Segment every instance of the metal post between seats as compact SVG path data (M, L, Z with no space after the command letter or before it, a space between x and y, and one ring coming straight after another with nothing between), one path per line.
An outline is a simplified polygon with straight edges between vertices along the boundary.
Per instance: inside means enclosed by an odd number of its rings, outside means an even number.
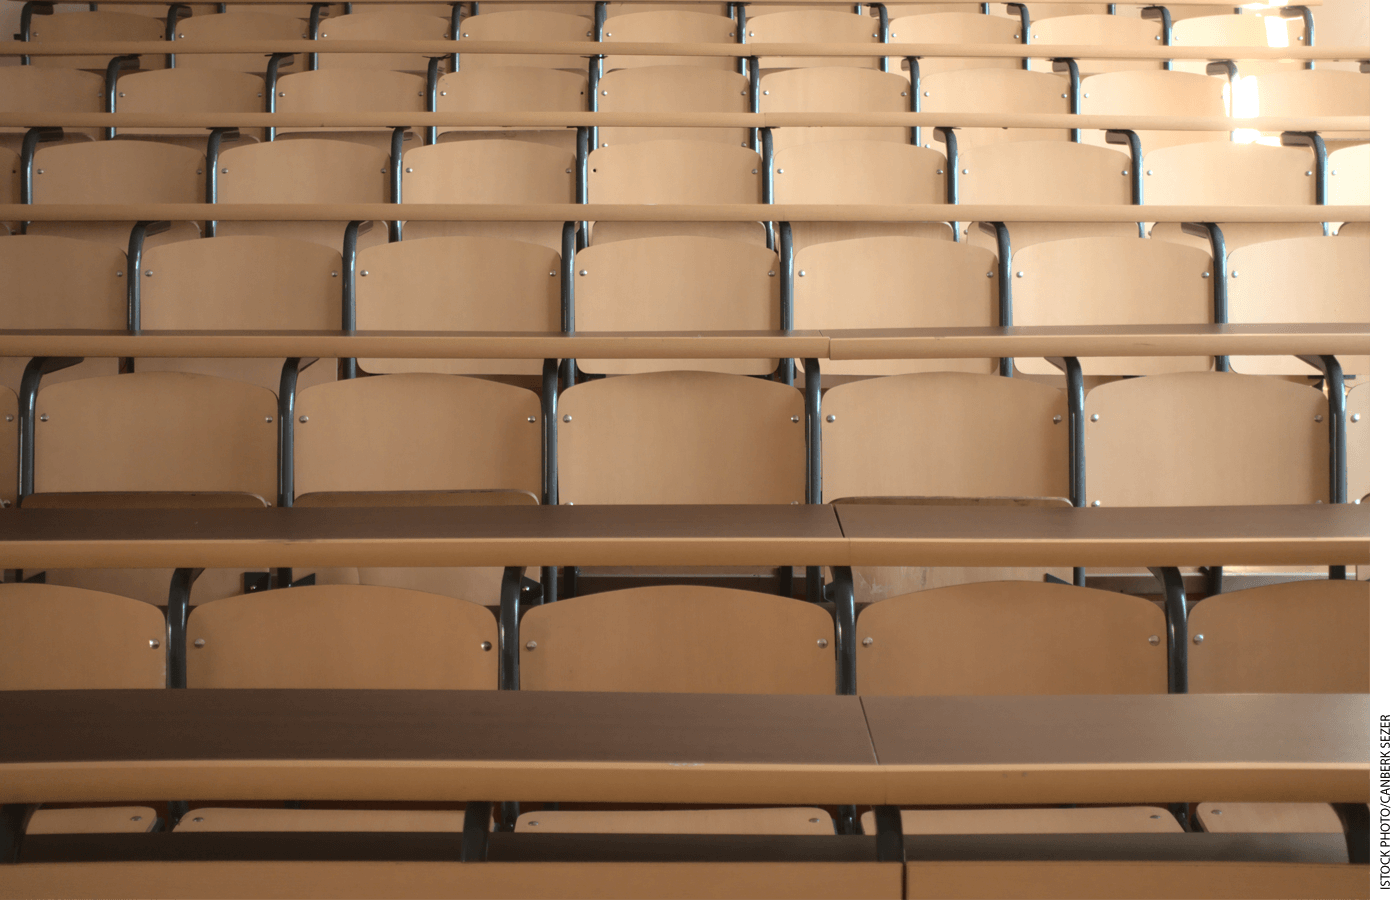
M905 58L909 70L910 94L909 111L915 113L921 112L921 78L920 61L918 57L911 56ZM911 126L910 133L910 141L916 147L920 145L920 126Z
M1008 12L1015 11L1019 12L1021 45L1026 45L1030 44L1030 26L1031 22L1028 8L1025 3L1017 2L1006 2ZM1031 67L1031 59L1027 57L1022 59L1021 69L1029 71Z
M504 567L499 602L499 661L498 688L504 691L520 691L519 627L521 612L521 591L524 578L524 567Z
M1313 13L1308 6L1286 6L1279 9L1279 17L1290 18L1302 17L1304 24L1304 42L1306 47L1315 47L1315 22ZM1311 70L1316 68L1316 60L1308 60L1305 64L1305 68Z
M563 226L561 241L560 302L561 332L566 335L571 335L575 332L576 253L577 241L574 222L566 222ZM573 358L560 361L559 378L561 383L558 389L562 391L574 385L578 378L577 362Z
M1188 692L1188 628L1186 592L1179 568L1173 567L1153 567L1149 569L1157 579L1163 591L1167 629L1168 669L1168 692L1172 694L1183 694Z
M139 68L140 57L136 55L120 55L110 60L106 67L104 81L104 111L109 114L116 113L117 86L120 70ZM114 139L116 135L116 128L107 126L104 130L104 137L109 140Z
M395 204L402 204L403 180L403 150L405 126L399 126L394 128L391 139L390 162L390 203ZM400 221L389 222L389 239L390 243L402 241L404 223Z
M428 59L426 75L427 84L425 108L427 112L433 113L437 112L439 91L439 64L450 57L445 55L437 57L432 57ZM438 128L435 124L427 128L425 134L425 145L430 146L437 144L438 134ZM462 3L454 4L454 40L460 27L456 17L460 11ZM455 59L457 53L450 56ZM457 71L455 62L453 71Z
M281 53L275 53L270 56L264 77L265 87L265 111L269 113L276 113L276 101L280 67L292 59L295 54ZM274 141L276 136L276 128L269 125L265 130L265 140L269 142ZM314 37L316 27L315 23L316 17L315 10L325 4L314 4L313 10L311 31ZM312 54L312 60L315 61L315 54Z
M461 41L461 25L464 15L472 16L476 15L476 3L471 3L470 14L466 9L467 4L460 2L453 3L451 18L451 41ZM460 53L454 53L450 55L451 61L451 72L460 72ZM443 60L448 57L438 57Z
M43 376L78 364L84 360L74 357L34 357L27 363L22 375L19 395L18 438L18 478L17 493L18 503L22 505L23 499L34 492L35 462L35 445L34 430L36 422L35 414L38 390Z
M1161 19L1161 42L1164 47L1172 46L1172 33L1173 29L1172 16L1168 8L1160 5L1154 5L1143 8L1140 13L1141 17L1145 19ZM1172 60L1168 59L1163 61L1162 66L1163 70L1173 70Z
M41 2L41 0L27 0L21 7L20 22L20 33L15 35L15 39L24 42L30 42L32 38L32 16L37 15L54 15L54 6L52 2ZM25 66L31 65L31 58L27 55L21 55L19 64Z
M819 358L804 359L804 400L806 424L807 454L807 478L805 502L810 505L819 505L823 502L822 471L821 371ZM806 597L809 602L818 603L823 599L822 570L821 566L808 566L805 573Z
M181 3L172 3L167 10L165 36L166 42L174 42L176 38L176 30L180 19L188 18L193 14L190 7ZM176 58L174 53L169 53L165 55L166 68L176 68Z
M730 3L731 17L736 21L736 44L747 44L747 5L743 3ZM736 69L739 75L749 75L751 64L748 57L736 57ZM756 70L756 64L751 67Z
M890 862L905 863L905 847L901 809L895 806L875 806L873 811L876 829L876 857L878 862Z
M782 221L778 226L779 286L779 302L780 328L787 330L792 329L795 316L795 276L794 250L791 223ZM779 360L775 378L785 384L793 385L795 381L795 361L789 357Z
M870 8L877 13L879 21L878 29L876 37L879 43L886 44L890 43L889 25L890 17L884 2L869 3ZM889 57L881 56L878 70L885 72L889 72Z
M1082 95L1080 70L1076 59L1070 58L1058 58L1053 61L1052 66L1056 71L1060 71L1061 67L1068 73L1069 85L1070 114L1078 116L1081 112L1081 105ZM1071 141L1077 143L1083 142L1080 128L1071 129Z
M205 187L207 204L217 204L219 161L222 143L225 138L238 139L241 135L238 128L212 127L206 145ZM217 220L206 220L205 225L205 237L213 237L217 235Z
M362 222L352 221L347 224L343 238L342 261L341 272L342 278L341 301L341 328L347 334L353 335L357 328L356 287L356 263L358 235ZM352 379L358 376L356 357L341 358L338 363L338 380Z
M745 58L747 62L747 75L749 82L748 90L749 96L749 111L758 114L761 110L761 98L760 94L761 76L758 64L758 57L754 56ZM749 146L756 151L760 150L759 137L759 128L749 128Z
M1327 172L1329 163L1327 146L1324 138L1318 132L1284 132L1281 137L1281 143L1285 146L1302 146L1311 148L1314 154L1315 196L1315 203L1320 206L1328 205L1328 185ZM1327 234L1327 227L1324 222L1323 229Z
M1082 367L1077 357L1062 358L1066 379L1067 407L1068 416L1071 502L1075 508L1087 507L1087 480L1085 442L1085 396ZM1086 568L1077 565L1073 570L1073 585L1086 586Z
M1196 227L1203 230L1211 245L1212 259L1213 295L1213 323L1219 325L1229 323L1229 304L1228 299L1229 281L1227 276L1228 250L1222 229L1216 223L1198 223ZM1222 372L1230 371L1229 356L1215 356L1215 371Z
M313 3L309 15L309 34L311 41L319 40L319 22L329 4L325 3ZM309 56L309 70L316 71L319 66L318 54L313 52Z
M761 204L772 205L774 201L774 147L772 129L766 126L760 129L760 136L762 147L762 160L760 168L761 184ZM766 221L764 225L766 237L766 244L769 250L778 250L773 221Z
M994 227L997 243L998 265L998 322L1001 327L1010 327L1013 323L1012 284L1012 264L1009 231L1004 222L989 223ZM1013 357L1002 357L999 361L999 375L1012 378L1013 370Z
M281 370L278 399L279 434L278 453L278 506L284 508L292 507L294 500L294 420L297 383L302 359L294 357L285 360Z
M62 128L29 128L22 138L21 157L20 204L31 206L34 202L34 189L35 161L38 144L42 142L54 142L62 139L64 135ZM27 233L28 221L20 223L21 234Z

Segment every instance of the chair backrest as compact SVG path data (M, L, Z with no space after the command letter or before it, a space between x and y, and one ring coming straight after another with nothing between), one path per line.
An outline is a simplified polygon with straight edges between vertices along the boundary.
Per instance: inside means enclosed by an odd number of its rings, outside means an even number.
M701 112L744 113L749 112L748 79L734 71L692 66L652 66L617 69L606 74L600 80L598 107L600 112ZM601 127L598 132L601 146L656 140L704 140L744 147L748 144L748 129L720 128L651 128Z
M190 688L375 689L485 690L498 684L498 628L493 614L481 605L459 599L391 587L359 585L315 585L213 600L193 608L188 620L187 683Z
M889 43L982 44L1018 44L1022 42L1019 22L1010 18L967 12L936 12L897 17L890 21ZM981 58L925 57L920 60L921 73L962 69L993 68L1020 68L1022 60L1014 58L990 59Z
M204 154L194 149L152 141L125 140L48 145L41 145L35 156L34 203L201 203L205 201Z
M7 328L54 329L75 328L124 330L127 326L126 254L114 247L66 237L43 235L14 235L0 241L0 279L6 286L0 305Z
M864 695L1012 695L1165 693L1167 688L1167 637L1164 613L1151 601L1123 594L1068 585L1019 581L956 585L896 597L866 606L856 622L858 690Z
M1013 259L1013 304L1015 324L1030 326L1077 326L1171 324L1210 324L1213 320L1213 293L1212 262L1208 252L1190 245L1134 237L1096 236L1035 243L1017 250ZM1214 365L1211 357L1083 357L1080 361L1085 374L1140 375L1179 371L1208 371ZM1060 371L1041 358L1017 359L1020 370L1045 374Z
M208 41L215 40L235 41L254 40L300 40L309 38L307 22L295 16L272 12L266 5L210 15L196 16L180 21L175 36L175 41L188 40ZM269 57L264 54L184 54L177 56L177 66L182 69L210 68L231 69L260 75L266 72ZM285 73L303 69L306 61L299 55L291 65L281 70Z
M974 147L959 155L959 201L972 204L1123 205L1132 203L1131 161L1128 155L1117 150L1080 143L1047 141L1019 141Z
M942 153L911 145L880 141L834 141L798 145L787 148L775 156L774 197L776 203L864 204L941 203L945 201L946 160Z
M1029 380L954 372L899 375L851 382L832 387L823 398L822 425L823 500L830 501L856 497L1069 497L1069 429L1065 398L1058 389Z
M133 73L119 79L116 106L117 113L168 114L173 113L259 113L264 111L264 78L250 73L210 68L185 71L178 69L164 69ZM116 130L119 135L137 134L144 135L167 134L208 136L208 127L166 128L140 127Z
M1062 75L1009 68L983 68L933 72L921 80L921 108L925 111L1067 114L1070 110L1068 79ZM1011 141L1068 140L1070 133L1041 129L959 128L957 134L960 150L983 144ZM921 134L921 144L932 144L934 139L926 128Z
M11 66L0 67L0 111L8 113L31 112L56 113L65 112L99 113L104 111L105 90L103 77L96 73L73 68L53 68L37 66ZM17 151L20 146L20 137L27 129L23 127L2 127L0 133L5 144ZM97 135L82 129L64 129L66 133ZM5 202L19 202L14 198Z
M1319 235L1253 243L1230 253L1228 265L1229 315L1231 323L1364 323L1370 322L1370 240L1351 237L1328 237ZM1240 373L1315 375L1317 370L1296 357L1265 357L1232 355L1231 368ZM1370 355L1339 357L1339 362L1347 375L1368 375Z
M1318 69L1265 73L1255 77L1258 100L1258 116L1321 116L1352 115L1365 116L1370 114L1370 76L1364 73Z
M533 143L503 140L475 140L453 142L414 149L405 153L404 203L572 203L574 198L574 154L557 148Z
M487 13L462 19L461 41L494 41L585 42L594 40L592 19L551 9L534 8ZM459 58L462 66L533 66L587 71L588 58L556 55L462 53Z
M1230 84L1226 80L1192 72L1155 69L1106 72L1085 77L1081 83L1081 114L1202 117L1227 117L1231 108ZM1144 152L1179 144L1229 140L1229 131L1195 132L1138 131ZM1105 132L1087 130L1083 135L1087 142L1106 144Z
M326 19L319 24L319 38L332 40L440 40L452 38L449 19L392 7L386 11L358 12ZM381 74L387 69L420 73L426 71L427 61L422 53L393 53L371 54L349 53L318 53L318 66L322 69L369 68Z
M820 112L909 112L909 79L898 74L871 69L852 71L844 67L823 66L774 72L761 80L760 110L765 113ZM793 145L815 141L879 140L910 144L910 129L898 127L785 127L774 130L774 146L778 152Z
M159 608L139 600L83 589L46 584L0 583L0 690L27 690L164 688L166 679L166 622Z
M357 327L365 330L544 332L560 330L561 265L559 252L536 244L491 237L435 237L379 245L359 253L355 303ZM542 366L539 360L399 359L360 358L359 365L367 371L379 373L396 372L484 373L538 375Z
M542 441L539 398L530 390L496 382L440 374L402 374L328 382L308 388L297 397L295 431L295 490L297 494L329 492L523 490L540 497Z
M747 243L707 237L664 236L609 242L578 251L575 326L579 331L710 331L776 330L780 329L778 259L773 251ZM578 361L585 372L615 374L674 369L686 369L760 375L774 371L776 359L666 359L590 359Z
M1106 506L1146 506L1308 504L1328 501L1328 406L1322 391L1274 378L1211 372L1166 374L1113 382L1094 387L1086 396L1086 460L1088 501Z
M966 243L893 235L824 242L804 247L795 257L794 327L800 330L875 328L988 327L998 324L997 305L996 257L991 251ZM849 375L895 374L919 371L966 371L989 374L995 370L993 359L969 359L963 360L824 360L823 373ZM860 303L850 302L859 295Z
M1105 15L1101 9L1091 14L1065 15L1035 20L1031 26L1029 44L1118 46L1137 48L1162 46L1162 28L1160 22L1129 15ZM1078 64L1082 77L1103 72L1136 69L1160 70L1161 62L1157 60L1099 60L1079 59ZM1041 64L1049 71L1048 65L1040 61L1033 61L1032 65Z
M1370 164L1371 152L1369 143L1340 149L1329 155L1329 202L1338 205L1370 205Z
M41 389L36 403L35 452L35 492L211 492L250 493L269 500L277 494L277 403L272 391L243 382L179 372L150 372L92 378L55 384Z
M29 40L48 43L86 41L164 41L166 28L162 20L133 12L94 11L61 13L34 17ZM37 66L104 70L110 59L110 55L76 55L72 56L31 56L31 64ZM141 58L140 67L144 69L157 68L164 64L161 56L146 56Z
M702 372L660 372L609 378L575 385L559 397L559 499L561 503L643 503L724 504L731 503L802 503L805 498L805 435L802 397L795 388L781 383L733 375Z
M1231 14L1196 16L1182 19L1173 23L1172 38L1173 45L1192 46L1240 46L1286 48L1300 45L1303 39L1301 18L1285 18L1274 15L1267 16L1254 13L1235 13Z
M389 71L383 68L362 68L358 67L326 68L322 62L322 69L283 76L278 82L277 111L291 113L324 113L373 112L417 113L427 110L425 75L420 72ZM357 129L352 128L299 126L278 128L278 136L323 132L372 135L377 145L387 148L392 131L385 127ZM378 54L320 54L320 59L374 57ZM405 133L406 139L416 139L414 129Z
M8 388L0 388L0 508L14 505L17 497L18 459L18 402L15 393Z
M442 75L438 81L439 95L436 100L438 112L466 113L473 112L563 112L586 111L588 103L586 77L578 73L547 68L519 66L465 66L461 71ZM450 133L456 129L441 128L438 135Z
M0 148L0 202L9 203L18 203L20 198L20 164L19 155L7 149Z
M603 42L726 43L738 42L737 21L726 16L682 9L653 9L643 6L641 11L612 16L606 20L601 38ZM685 66L735 72L735 60L731 57L639 56L611 56L606 59L607 70L611 71L626 68L658 66Z
M341 329L341 255L324 246L300 240L248 235L185 241L156 247L144 255L141 288L141 327L155 329L289 330L294 329L335 330Z
M692 204L761 203L760 158L754 150L736 146L722 146L708 141L686 140L663 140L602 148L589 155L589 201L597 203Z
M1347 437L1348 499L1352 502L1359 502L1370 493L1369 473L1370 449L1370 381L1356 385L1347 392Z
M1315 166L1311 150L1299 147L1285 147L1225 142L1205 142L1160 148L1145 155L1144 203L1167 205L1309 205L1315 201Z
M832 694L836 686L835 643L832 617L824 608L793 599L748 591L689 585L638 588L594 594L528 609L521 622L521 687L525 690L632 691L709 693Z
M747 22L749 43L770 44L793 43L803 44L822 43L853 44L878 42L878 23L868 17L833 8L815 9L799 9L753 15ZM866 68L878 68L878 56L866 57L805 57L773 56L761 58L760 65L762 69L832 66Z
M1370 691L1370 584L1363 581L1308 580L1269 585L1208 597L1196 605L1190 613L1188 654L1189 690L1194 693L1366 693Z

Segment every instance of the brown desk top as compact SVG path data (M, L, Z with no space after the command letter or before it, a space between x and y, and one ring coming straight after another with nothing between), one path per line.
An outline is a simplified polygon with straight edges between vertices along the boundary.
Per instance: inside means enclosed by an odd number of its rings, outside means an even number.
M1369 788L1368 695L1290 695L1206 694L1177 696L862 697L862 701L880 764L889 773L891 794L905 803L931 804L1113 802L1193 800L1363 802Z
M1369 324L1267 324L1095 326L1030 326L963 328L830 330L823 333L830 339L830 359L871 359L1079 356L1304 355L1339 355L1370 354Z
M858 697L455 691L114 690L98 691L0 692L0 798L2 802L178 796L226 799L477 800L643 801L801 803L820 796L834 802L877 802L884 796Z
M852 565L1001 566L1081 565L1086 566L1179 566L1312 564L1345 565L1369 563L1369 509L1364 505L1321 505L1127 508L890 506L845 504L836 506Z
M0 567L162 567L616 565L843 565L848 547L831 506L763 505L759 506L642 506L478 507L103 510L19 509L0 512Z

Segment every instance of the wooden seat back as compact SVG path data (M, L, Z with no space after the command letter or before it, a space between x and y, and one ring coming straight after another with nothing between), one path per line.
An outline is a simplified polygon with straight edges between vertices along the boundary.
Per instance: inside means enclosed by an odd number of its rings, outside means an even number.
M166 627L162 611L147 603L106 593L47 584L0 583L0 690L59 690L113 688L164 688L166 680Z

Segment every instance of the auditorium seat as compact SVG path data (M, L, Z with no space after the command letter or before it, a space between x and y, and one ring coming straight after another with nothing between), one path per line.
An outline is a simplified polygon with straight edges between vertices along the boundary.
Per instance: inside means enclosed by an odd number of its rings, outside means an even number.
M908 835L956 834L1014 834L1181 833L1181 827L1166 808L1151 806L1124 806L1120 807L1083 807L1028 809L902 809L901 814L903 832ZM869 836L876 833L874 811L867 811L861 818L862 831Z
M794 327L799 330L873 328L991 327L998 324L996 256L985 248L943 240L893 235L824 242L805 247L795 257ZM939 370L964 371L992 374L997 366L991 359L913 359L905 360L823 360L822 375L880 375Z
M452 38L450 21L446 18L407 11L399 8L377 9L371 5L372 12L357 12L333 18L319 24L317 40L392 40L415 41L443 40ZM417 73L425 72L427 62L423 53L317 53L318 69L370 69L375 75L384 76L388 70Z
M277 128L277 139L305 136L355 141L388 153L391 143L394 113L422 113L427 109L425 76L421 73L358 68L328 68L323 64L319 71L295 73L278 79L277 87L276 111L286 113L382 113L387 127L349 128L302 126ZM404 135L406 148L423 142L422 128L408 128ZM351 58L361 54L322 54L323 59L332 57Z
M265 110L265 85L263 76L223 69L163 69L129 74L118 80L115 107L116 113L167 114L201 114L199 124L180 128L137 127L116 129L117 136L173 143L205 153L211 126L219 126L218 113L259 113ZM246 129L239 139L224 139L221 146L226 149L238 143L249 143L257 139L260 129Z
M679 235L613 241L579 250L575 265L575 327L580 331L667 331L700 332L757 330L774 332L780 328L778 254L752 243ZM777 359L580 359L577 365L587 373L622 374L671 369L729 372L737 374L766 375L774 371Z
M716 14L677 8L663 9L640 5L638 11L608 16L603 29L602 42L628 42L697 43L718 44L739 42L738 25L734 19ZM627 68L662 66L698 67L738 73L734 57L669 56L610 56L605 59L606 72Z
M1370 688L1370 590L1364 581L1295 581L1232 592L1204 599L1194 607L1189 616L1189 689L1193 693L1367 693ZM1202 829L1211 832L1340 832L1342 827L1327 804L1201 802L1195 812Z
M1230 83L1226 80L1189 72L1156 70L1152 71L1113 71L1085 77L1081 84L1080 113L1084 115L1214 117L1228 117L1230 110ZM1177 144L1229 140L1229 131L1222 130L1209 132L1163 131L1138 131L1144 153ZM1104 132L1085 130L1082 139L1090 143L1105 144L1109 140Z
M588 82L581 73L538 67L512 66L467 66L459 72L442 75L438 83L437 111L441 113L514 112L568 112L585 111L588 107ZM543 130L523 128L466 129L449 127L437 129L437 140L441 142L470 139L510 139L540 142L574 153L576 146L576 129Z
M360 330L437 332L451 331L548 332L561 330L561 275L560 251L536 244L493 237L444 237L414 239L371 247L358 255L355 282L356 325ZM539 377L541 360L411 359L359 359L360 368L371 373L430 372L461 374L502 374Z
M349 141L307 137L294 140L279 140L230 149L221 156L218 178L218 202L231 204L386 203L390 198L389 158L383 150ZM282 221L219 221L219 235L263 235L306 240L339 250L343 247L346 222ZM385 241L383 226L371 227L358 238L361 248ZM209 214L217 215L217 206Z
M1322 69L1273 72L1256 76L1253 80L1243 79L1237 90L1234 114L1239 117L1248 111L1241 109L1246 92L1252 87L1257 97L1257 115L1263 117L1366 116L1370 114L1370 76L1364 73ZM1369 132L1355 133L1323 131L1322 135L1326 141L1329 152L1334 153L1340 149L1369 141Z
M1063 75L1006 68L977 68L933 73L923 78L920 85L922 112L1067 114L1071 111L1068 81ZM1018 128L958 128L956 134L960 149L967 149L981 144L1025 140L1039 141L1068 140L1070 132L1061 130ZM921 144L932 146L932 129L921 129Z
M192 148L145 140L122 140L39 146L35 155L33 201L38 204L49 203L87 204L98 203L203 203L205 199L205 154ZM29 233L61 235L106 243L125 250L129 244L132 222L35 222L29 226ZM169 231L151 235L150 245L198 237L198 227L191 222L177 222Z
M1197 16L1174 22L1172 28L1172 42L1174 46L1193 47L1209 46L1234 47L1304 48L1303 19L1276 15L1262 15L1256 12L1236 12L1231 14ZM1238 73L1243 76L1291 70L1303 70L1304 62L1294 60L1241 60L1234 61ZM1209 64L1207 60L1178 60L1173 62L1173 68L1183 71L1205 73Z
M261 4L214 15L192 17L181 21L174 36L174 40L223 41L302 40L309 38L308 23L303 16L309 13L310 6L298 6L297 16L273 11L271 5ZM270 56L259 53L227 54L182 54L175 47L177 67L183 69L231 69L259 75L265 75ZM296 54L279 70L283 73L304 71L308 64L306 54ZM329 5L321 15L326 15L330 10Z
M160 611L147 604L110 594L53 585L7 583L0 586L0 690L163 689L166 680L165 621ZM154 829L157 815L151 807L125 806L120 807L36 809L25 830L27 834L140 833Z
M900 75L874 70L850 70L843 67L811 67L780 71L764 76L761 82L760 111L766 113L859 112L907 112L911 110L909 81ZM774 147L778 151L803 143L818 141L882 140L911 144L911 129L900 127L784 127L773 130Z
M1174 373L1111 382L1094 388L1086 395L1086 460L1088 501L1095 506L1169 506L1267 504L1310 504L1328 501L1328 405L1324 393L1311 387L1270 377L1220 373Z
M1370 143L1366 143L1341 149L1329 155L1329 203L1336 205L1370 205L1370 181L1371 159Z
M178 832L316 832L320 833L337 832L414 833L443 832L459 833L463 830L464 810L409 809L405 810L380 809L366 810L340 809L276 809L233 807L199 807L184 815L171 831Z
M781 383L727 374L677 371L613 377L577 384L559 395L559 500L560 504L635 503L706 504L747 503L798 504L805 500L805 433L802 396L795 388Z
M602 76L599 89L598 112L627 112L750 113L749 80L738 72L688 66L652 66L616 69ZM604 126L597 129L600 147L654 140L705 140L745 147L749 144L749 129L738 128L648 127L618 127ZM567 132L571 141L574 132Z
M104 78L99 74L74 68L54 68L31 66L2 66L0 70L0 113L100 113L104 111ZM0 127L0 151L19 153L26 127ZM99 129L63 128L65 140L88 140L98 136ZM13 198L5 202L19 202Z
M294 505L306 507L525 505L535 504L542 495L541 404L534 392L506 384L442 374L398 374L331 382L309 387L296 398L294 432ZM495 605L500 597L501 568L450 568L360 567L354 575L360 583L428 590L477 603Z
M942 152L888 141L826 141L794 145L775 155L774 202L780 204L936 204L946 202L946 160ZM951 229L943 222L917 223L800 223L793 223L794 251L823 241L887 235L908 235L935 239L952 238Z
M837 8L822 8L753 14L747 21L748 33L747 42L761 44L802 43L875 44L879 41L878 22ZM876 48L872 47L872 55L868 57L823 57L771 56L760 59L760 68L765 73L777 69L820 66L834 66L878 69L880 56L874 55Z
M589 202L603 204L752 204L761 202L761 156L750 149L700 140L660 140L601 148L589 155ZM763 229L755 223L722 222L712 223L603 222L592 226L593 243L675 233L763 242Z
M538 203L567 204L575 201L575 159L574 152L530 141L482 140L452 142L408 150L404 155L403 197L404 203ZM560 252L562 231L560 222L444 222L413 221L404 224L406 238L454 235L484 236L531 242Z
M1019 249L1014 256L1012 280L1014 323L1019 326L1084 326L1177 324L1205 325L1213 322L1212 260L1208 252L1192 246L1125 236L1092 236L1036 243ZM1084 375L1143 375L1182 371L1209 371L1214 363L1213 357L1092 357L1080 359ZM1017 369L1032 374L1054 374L1061 370L1050 361L1038 358L1017 358ZM1297 319L1284 316L1287 321L1320 321L1316 318Z
M132 12L102 11L66 12L34 16L28 39L36 43L59 43L101 41L164 41L166 24L160 19ZM105 71L111 56L107 55L36 56L29 57L29 65ZM145 56L140 58L140 68L147 69L162 68L165 60L160 56Z
M1369 240L1318 235L1255 243L1233 251L1228 260L1229 320L1239 323L1370 323L1370 261ZM1318 369L1295 357L1231 355L1231 366L1235 372L1250 374L1318 375ZM1338 357L1345 374L1365 377L1369 376L1369 355Z
M904 43L993 45L998 44L1018 45L1022 43L1020 23L1012 19L966 12L944 12L903 16L893 19L889 25L889 42L893 44ZM959 69L997 68L1022 68L1022 59L1013 57L991 58L921 57L920 62L921 73ZM898 50L892 48L892 56L898 56Z
M560 12L553 4L549 9L532 8L497 12L491 11L462 19L460 41L551 41L589 42L595 40L592 18ZM567 69L587 72L589 57L540 54L504 54L462 53L458 58L462 66L525 66Z
M1029 43L1064 46L1098 46L1147 49L1162 46L1162 27L1159 21L1147 20L1134 15L1105 15L1102 10L1095 10L1093 14L1075 14L1035 19L1031 27ZM1107 72L1131 70L1160 70L1162 65L1158 60L1077 59L1077 63L1081 77ZM1032 58L1031 69L1037 71L1052 71L1052 61Z
M1350 388L1347 394L1348 501L1358 503L1370 495L1370 401L1370 381L1365 381Z
M827 391L822 401L822 498L835 503L904 503L924 505L997 505L1068 506L1070 493L1068 416L1064 394L1056 388L1027 379L961 372L935 372L889 376L840 384ZM1042 579L1045 568L857 567L853 570L857 602L865 602L945 584L1011 578ZM1068 568L1050 570L1065 581L1073 574Z
M812 807L779 808L631 810L536 810L522 815L515 823L515 832L522 834L554 833L631 834L691 834L833 835L835 828L830 812Z

